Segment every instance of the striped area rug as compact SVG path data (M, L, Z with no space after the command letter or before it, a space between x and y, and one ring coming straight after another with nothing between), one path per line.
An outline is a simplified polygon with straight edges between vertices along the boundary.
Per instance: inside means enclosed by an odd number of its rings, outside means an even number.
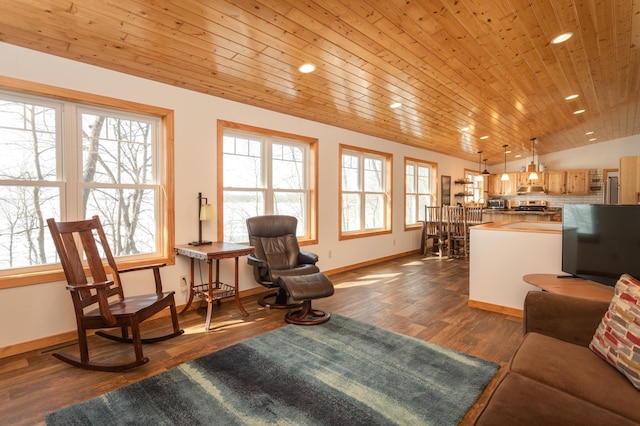
M46 424L55 425L199 425L268 425L457 425L499 368L495 364L338 315L333 314L330 322L315 326L301 326L289 325L176 367L166 372L48 415Z

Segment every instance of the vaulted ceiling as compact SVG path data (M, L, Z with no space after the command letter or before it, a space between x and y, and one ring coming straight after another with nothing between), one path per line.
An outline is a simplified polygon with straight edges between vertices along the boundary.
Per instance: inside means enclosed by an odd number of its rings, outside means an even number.
M187 0L16 0L3 2L0 14L0 40L5 42L180 87L313 120L476 162L480 149L490 165L503 162L503 144L509 144L509 160L517 154L531 155L531 138L537 137L536 153L545 154L640 133L640 0ZM566 31L574 36L562 44L552 45L549 40ZM297 70L302 63L313 63L317 70L306 75Z

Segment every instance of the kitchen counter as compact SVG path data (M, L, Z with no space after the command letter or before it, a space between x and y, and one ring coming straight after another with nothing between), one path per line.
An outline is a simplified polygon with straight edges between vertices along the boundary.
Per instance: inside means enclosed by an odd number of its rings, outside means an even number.
M523 301L528 291L540 289L523 281L523 275L540 273L561 274L562 224L558 222L528 221L515 221L511 222L498 222L481 224L470 228L470 261L469 306L522 317Z
M483 222L492 221L492 222L511 221L560 221L562 220L562 210L558 208L550 208L544 211L517 211L514 209L507 209L503 210L495 209L483 209Z

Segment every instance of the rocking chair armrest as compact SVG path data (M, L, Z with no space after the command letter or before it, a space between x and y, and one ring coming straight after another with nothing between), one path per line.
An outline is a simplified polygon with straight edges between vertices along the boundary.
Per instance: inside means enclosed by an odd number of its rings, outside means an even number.
M67 289L74 291L93 289L95 289L99 307L100 315L107 326L114 326L117 322L110 309L109 304L108 297L105 290L115 283L111 280L109 281L98 282L81 285L67 285Z
M124 273L150 269L155 269L166 266L166 263L159 263L155 264L143 265L119 269L118 270L119 273Z
M112 280L107 280L109 281L97 282L83 284L67 285L66 288L71 291L88 290L94 289L98 290L110 287L115 282Z
M166 266L166 263L159 263L155 264L143 265L119 269L118 272L120 273L124 273L144 270L153 269L154 279L156 294L160 295L163 291L162 287L162 283L160 275L160 268Z
M264 260L260 259L259 258L252 255L248 255L247 257L249 265L255 267L265 268L268 266L266 262Z

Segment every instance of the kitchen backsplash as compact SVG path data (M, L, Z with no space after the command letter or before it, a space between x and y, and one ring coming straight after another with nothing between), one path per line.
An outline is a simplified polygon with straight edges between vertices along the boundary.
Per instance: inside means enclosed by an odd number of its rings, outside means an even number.
M591 170L591 190L589 195L576 196L570 195L561 195L531 194L516 196L510 196L500 197L507 200L511 199L522 200L543 200L547 201L548 207L560 208L565 204L600 204L604 202L605 186L602 181L603 171L601 170Z

